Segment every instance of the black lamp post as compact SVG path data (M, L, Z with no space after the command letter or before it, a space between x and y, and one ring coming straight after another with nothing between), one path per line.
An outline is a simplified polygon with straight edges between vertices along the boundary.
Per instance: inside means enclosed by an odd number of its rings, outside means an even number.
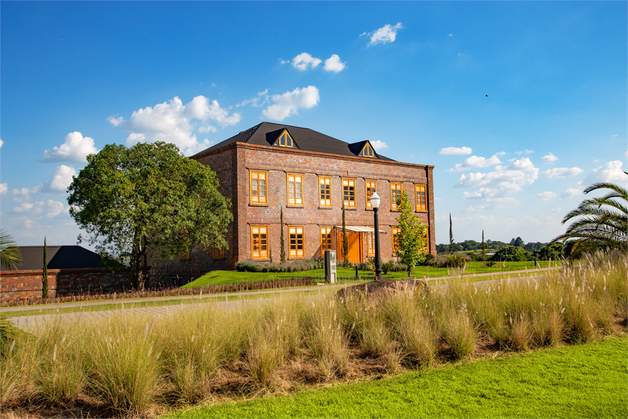
M375 255L375 266L376 280L382 280L382 274L380 254L379 231L378 212L378 208L380 204L381 199L375 191L371 196L370 200L374 213L374 227Z

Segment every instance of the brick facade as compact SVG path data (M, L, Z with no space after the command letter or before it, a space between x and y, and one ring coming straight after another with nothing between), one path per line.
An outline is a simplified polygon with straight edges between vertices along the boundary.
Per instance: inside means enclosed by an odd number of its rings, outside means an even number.
M229 247L224 259L213 260L211 250L191 253L189 260L176 260L152 263L151 277L157 275L165 279L170 274L179 273L191 278L215 269L233 269L238 261L251 259L251 226L268 226L268 257L260 261L278 263L280 259L280 212L283 208L284 224L284 237L286 256L289 261L289 228L295 226L304 227L304 258L320 257L320 226L340 226L342 222L342 179L355 179L355 195L356 209L346 209L346 226L373 226L373 210L366 208L366 181L375 181L381 201L379 212L381 255L383 261L393 259L392 230L399 212L391 210L391 182L400 183L410 199L412 207L416 209L415 185L425 185L427 194L427 211L415 212L428 227L429 251L435 256L433 166L403 163L382 159L344 156L282 147L233 142L222 147L209 149L194 156L198 161L211 167L219 179L221 193L231 200L234 218L228 232ZM256 204L250 201L250 171L267 172L267 204ZM288 205L287 178L289 174L302 175L302 205ZM328 208L319 206L319 176L331 177L332 206ZM334 249L341 247L333 236Z
M48 297L59 297L69 295L92 293L100 294L118 292L130 289L131 280L129 270L121 269L114 273L104 268L87 268L83 269L48 269ZM19 299L37 299L41 297L43 270L21 270L17 271L0 271L0 300L4 302Z

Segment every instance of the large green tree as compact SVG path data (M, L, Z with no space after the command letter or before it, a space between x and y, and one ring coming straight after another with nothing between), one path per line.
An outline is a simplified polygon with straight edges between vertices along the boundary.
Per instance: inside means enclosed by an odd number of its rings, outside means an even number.
M73 180L68 189L71 216L88 235L87 241L96 247L98 252L114 261L130 264L134 288L143 289L146 283L147 273L144 269L147 255L169 258L188 252L192 248L206 249L211 246L223 249L227 247L225 236L226 228L233 218L230 209L230 201L221 195L218 190L219 184L215 174L209 167L183 156L175 145L161 142L152 144L140 143L130 148L120 145L107 145L101 152L87 156L88 163ZM79 234L79 242L84 238Z
M611 248L628 249L628 190L618 185L610 183L595 183L584 190L585 194L597 191L607 191L605 196L583 200L578 207L567 214L562 221L563 224L573 221L564 234L555 238L552 242L574 241L570 246L572 255L576 255L588 250L593 250L599 248ZM628 172L624 172L627 176Z
M406 265L408 270L408 276L410 276L414 267L425 261L428 250L426 236L427 232L427 228L424 224L414 212L405 191L402 191L401 195L397 200L397 205L400 211L397 221L399 228L399 232L396 237L398 246L396 253L402 263Z

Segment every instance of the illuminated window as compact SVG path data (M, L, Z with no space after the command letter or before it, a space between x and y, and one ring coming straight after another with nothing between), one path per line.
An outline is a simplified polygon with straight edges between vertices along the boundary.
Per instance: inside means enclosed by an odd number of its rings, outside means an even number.
M289 247L290 249L289 256L293 258L299 258L304 256L303 243L304 243L303 238L303 227L289 227Z
M399 242L399 238L398 236L401 232L400 228L394 227L392 229L392 241L393 251L393 255L397 255L398 246Z
M287 130L284 130L280 136L277 142L278 145L282 147L290 147L290 148L294 147L293 141Z
M254 259L268 259L268 247L267 226L251 226L251 257Z
M402 190L402 185L399 183L391 183L391 210L395 211L398 210L398 202L401 198Z
M375 256L374 239L374 233L366 233L367 243L367 256L369 257L373 257Z
M369 180L365 181L366 193L366 208L372 208L371 202L370 201L371 197L376 190L376 181L367 181Z
M321 254L323 255L325 250L332 250L332 227L322 227L320 228L321 234Z
M302 194L302 175L298 175L288 174L287 178L288 194L288 205L303 205Z
M374 151L368 142L367 142L363 148L360 154L360 156L367 157L374 157Z
M321 207L331 207L331 177L319 177L319 202Z
M344 204L345 208L356 208L355 195L355 180L351 179L343 179L343 194Z
M250 171L250 194L251 204L268 204L267 195L267 172Z
M416 199L416 211L427 211L426 189L426 185L415 185Z

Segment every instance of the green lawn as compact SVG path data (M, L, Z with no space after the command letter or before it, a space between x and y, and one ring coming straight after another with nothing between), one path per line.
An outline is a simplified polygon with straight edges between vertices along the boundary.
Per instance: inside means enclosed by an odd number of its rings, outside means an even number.
M237 403L228 403L183 411L172 417L183 418L307 418L327 417L392 418L400 417L487 418L501 417L533 418L626 418L628 414L627 356L628 344L626 336L583 345L543 350L537 352L461 363L404 375L379 381L365 382L305 391L289 396L260 399Z
M225 271L219 270L210 272L182 287L185 288L214 285L223 285L241 282L251 282L278 279L284 279L300 277L311 277L322 280L325 274L323 269L298 272L283 272L279 273L267 272L256 273L252 272ZM487 267L481 262L469 262L464 274L497 273L535 268L533 260L528 262L497 262L491 267ZM416 278L448 276L452 273L445 268L419 266L413 270L413 277ZM355 278L355 268L338 268L337 275L340 280L345 279L349 280ZM407 277L405 272L391 272L383 278L402 279ZM358 275L365 280L372 280L373 272L360 270ZM539 261L540 267L548 267L548 261ZM557 266L557 262L553 261L551 266Z

